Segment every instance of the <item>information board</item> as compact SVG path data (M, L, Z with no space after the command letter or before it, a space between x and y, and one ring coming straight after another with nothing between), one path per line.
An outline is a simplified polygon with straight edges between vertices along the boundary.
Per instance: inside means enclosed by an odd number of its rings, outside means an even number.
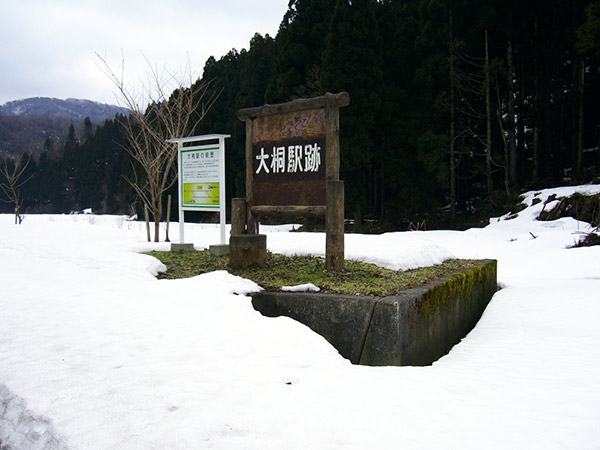
M194 210L204 210L209 211L218 210L220 206L220 150L218 146L212 146L208 147L186 149L185 146L181 152L181 174L182 178L181 189L182 207Z
M184 244L184 211L206 211L219 212L221 244L225 244L226 235L225 228L225 205L226 201L225 190L225 139L231 135L221 134L206 135L176 138L167 140L168 142L177 144L178 158L178 182L180 243Z

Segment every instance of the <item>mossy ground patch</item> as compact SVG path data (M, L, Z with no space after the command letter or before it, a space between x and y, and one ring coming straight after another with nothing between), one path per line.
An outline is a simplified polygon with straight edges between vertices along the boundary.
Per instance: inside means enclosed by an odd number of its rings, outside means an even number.
M429 284L464 271L476 265L478 261L468 260L449 260L439 265L405 271L390 270L359 261L347 260L343 271L339 273L325 271L325 258L302 255L285 256L278 254L268 253L266 266L261 268L233 269L229 267L229 258L225 256L218 258L210 257L208 250L184 252L148 252L167 266L167 272L159 274L159 278L168 279L184 278L218 270L225 270L235 275L252 280L268 291L278 291L283 286L290 286L311 283L319 287L323 293L351 295L380 296L397 295L404 290Z

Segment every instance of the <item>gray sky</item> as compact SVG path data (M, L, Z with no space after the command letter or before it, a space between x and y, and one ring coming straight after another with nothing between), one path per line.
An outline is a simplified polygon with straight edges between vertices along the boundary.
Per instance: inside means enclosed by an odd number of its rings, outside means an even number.
M13 100L32 97L81 98L116 104L114 87L100 68L101 63L96 54L103 56L114 70L118 70L123 57L125 62L124 79L130 90L141 91L149 69L145 58L154 66L172 72L180 72L190 65L194 79L201 76L205 62L210 55L218 59L233 48L240 50L249 47L249 42L255 32L275 36L289 0L27 0L0 0L0 104Z

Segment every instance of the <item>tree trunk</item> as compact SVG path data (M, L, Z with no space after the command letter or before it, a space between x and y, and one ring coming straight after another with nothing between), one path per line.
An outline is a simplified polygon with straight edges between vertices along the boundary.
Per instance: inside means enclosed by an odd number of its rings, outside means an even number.
M456 187L455 144L456 140L455 135L455 72L454 63L455 65L453 46L452 14L452 10L450 10L450 151L449 174L450 204L450 224L452 229L456 228Z
M517 173L518 187L520 189L524 181L523 176L526 173L525 166L527 159L525 144L525 128L524 119L525 103L524 99L526 95L525 90L525 83L523 71L521 67L520 93L517 98L518 102L518 108L519 114L517 122L516 120L517 136L517 154L521 156L517 160Z
M534 62L533 67L535 68L534 75L534 116L533 139L533 157L532 180L534 185L538 185L541 177L541 170L539 132L542 121L542 102L540 89L539 70L539 62L537 54L534 57ZM534 32L535 40L534 45L537 49L538 37L538 23L536 18L534 25Z
M494 190L492 174L491 136L491 110L490 87L490 73L489 60L488 37L487 29L485 32L485 86L486 108L486 176L487 192L489 200L493 203L493 192Z
M170 193L168 196L167 206L166 223L166 229L165 242L170 242L169 235L170 216L172 201L172 196Z
M512 198L510 177L509 170L509 161L510 157L509 144L503 124L502 119L503 114L501 104L499 89L498 83L496 83L497 94L498 110L498 118L499 126L503 144L504 152L505 165L504 166L504 182L505 190L508 199Z
M386 219L385 208L385 183L383 171L385 169L382 169L382 173L380 185L380 215L382 224L384 223Z
M538 184L540 180L540 153L539 146L540 148L539 141L539 124L535 124L533 132L533 174L532 174L534 185Z
M509 177L509 189L512 196L516 195L520 189L518 177L518 162L517 151L515 109L514 86L514 75L513 52L512 43L510 40L508 43L507 57L508 71L508 117L509 121L508 126L509 160L507 160Z
M581 183L583 180L583 128L584 124L583 120L584 108L584 81L585 67L584 58L580 56L579 61L579 73L578 106L578 124L577 147L577 178Z
M162 197L159 193L156 198L153 202L152 214L154 223L154 242L160 242L160 223L162 219Z
M150 242L151 242L150 226L149 221L149 217L148 208L146 204L144 204L144 211L146 227L147 235L147 241Z
M363 221L362 206L360 200L357 200L355 205L354 214L354 232L359 233L363 232Z

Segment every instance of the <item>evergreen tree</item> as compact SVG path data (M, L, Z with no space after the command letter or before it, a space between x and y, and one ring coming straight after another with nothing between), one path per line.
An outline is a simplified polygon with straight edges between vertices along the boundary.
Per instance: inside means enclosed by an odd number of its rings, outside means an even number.
M83 138L84 141L88 139L92 136L93 132L93 127L91 121L89 117L85 117L84 121Z
M369 0L355 0L351 3L346 0L338 0L327 37L323 63L323 73L322 80L324 88L331 92L347 91L350 95L350 105L340 111L341 178L346 181L346 204L353 212L355 219L355 226L359 228L362 224L364 210L367 205L369 188L372 187L372 175L375 168L373 156L375 150L376 128L375 113L380 107L383 76L381 65L380 45L375 14L377 2Z
M325 47L325 41L335 6L335 0L291 0L287 11L280 26L277 38L277 61L276 74L266 94L266 102L271 103L283 103L298 97L311 97L323 94L320 83L322 58Z

